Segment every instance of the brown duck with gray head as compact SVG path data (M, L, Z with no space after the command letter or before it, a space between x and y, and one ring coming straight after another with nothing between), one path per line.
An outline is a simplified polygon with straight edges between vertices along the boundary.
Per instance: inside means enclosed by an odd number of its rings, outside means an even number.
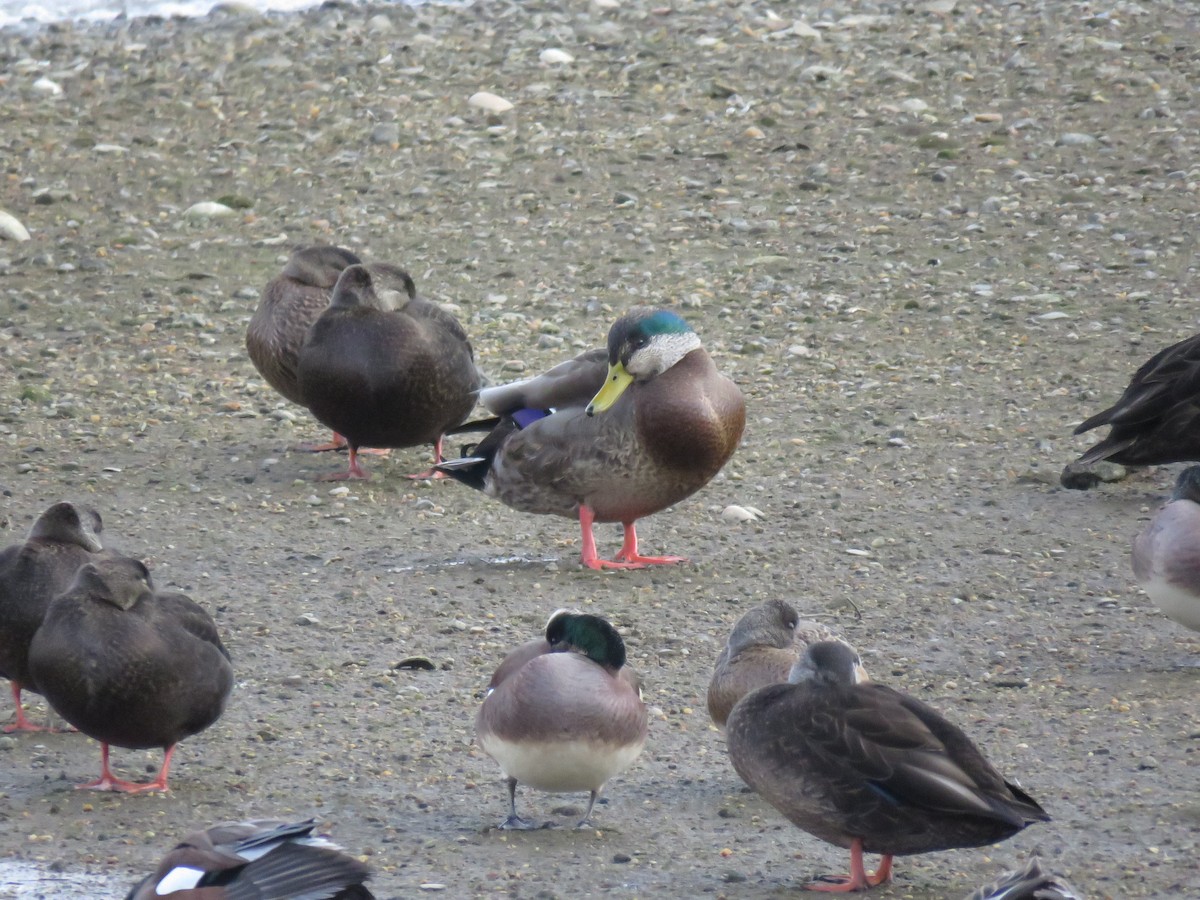
M498 762L506 778L509 795L509 815L500 828L530 828L534 826L516 814L515 793L518 782L546 792L589 791L589 803L578 827L586 826L598 794L609 779L628 768L640 754L648 732L648 716L637 677L625 667L626 654L623 641L613 625L599 616L559 610L548 620L544 638L529 642L512 651L495 671L476 720L476 734L480 747Z
M171 759L177 742L209 727L221 716L232 688L234 671L211 616L183 593L155 592L148 569L138 560L113 555L82 566L68 590L53 600L29 648L29 666L34 680L50 705L68 722L103 745L101 778L80 787L129 792L165 791ZM140 785L114 778L109 767L109 744L132 749L163 747L166 756L157 779Z
M771 600L750 609L736 623L716 663L707 693L707 707L713 722L723 730L733 706L744 696L761 686L787 682L792 669L807 646L818 641L836 639L831 629L814 621L802 620L791 605L781 600ZM859 672L859 680L866 680L865 672Z
M589 568L635 568L682 561L680 556L647 557L639 553L635 522L682 501L712 480L734 453L745 425L745 403L736 385L719 372L697 336L682 318L668 310L638 309L618 319L609 331L607 351L589 351L535 379L481 391L481 403L498 416L491 432L463 458L443 464L440 469L519 511L579 518L582 535L582 563ZM613 561L597 557L593 522L621 522L626 540Z
M103 552L100 537L102 525L100 514L89 506L59 501L43 512L35 522L25 542L0 550L0 676L9 678L16 709L16 720L2 729L6 732L48 730L30 722L25 715L21 701L22 689L38 690L31 678L28 662L29 646L53 598L70 586L80 565L97 558Z
M473 407L482 382L468 338L453 314L417 296L410 277L400 269L380 264L372 267L350 266L341 273L328 307L312 326L301 349L298 366L300 390L313 416L347 438L351 458L348 471L327 479L369 478L358 462L359 447L406 447L432 443L436 462L440 462L443 433L464 421ZM405 285L406 295L398 305L381 296L386 290L396 295L395 285ZM432 477L433 470L415 477Z
M727 723L727 746L734 768L751 787L798 827L829 843L851 850L851 870L848 876L827 876L807 886L813 890L833 892L862 891L891 879L893 856L986 845L1011 837L1030 824L1050 819L1036 801L998 773L962 730L925 703L875 682L858 683L855 674L860 662L856 653L844 642L830 641L811 644L794 668L789 683L765 686L744 697L734 708ZM864 851L884 855L876 874L867 875L863 863Z
M313 833L317 824L313 819L297 822L264 819L220 824L191 834L165 855L156 872L130 890L125 900L152 900L163 897L179 900L253 900L257 898L327 898L331 900L374 900L364 883L370 876L369 868L326 839Z
M277 392L293 403L305 405L298 381L297 366L300 349L309 329L327 306L338 277L347 266L361 263L360 258L349 250L331 245L314 245L295 249L281 273L268 283L248 327L245 339L248 354L256 369ZM345 440L335 433L331 443L303 448L315 452L345 447Z

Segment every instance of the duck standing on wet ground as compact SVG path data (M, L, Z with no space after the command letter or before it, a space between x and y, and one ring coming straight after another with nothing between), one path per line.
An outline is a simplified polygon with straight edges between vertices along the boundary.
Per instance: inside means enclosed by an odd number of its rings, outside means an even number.
M463 457L438 466L444 472L519 511L579 518L582 535L582 563L589 568L635 568L683 561L679 556L643 556L639 551L635 521L681 502L712 480L734 453L746 423L743 397L734 383L719 372L697 336L682 318L667 310L639 309L619 318L609 331L607 351L588 351L536 378L481 391L480 402L499 418L482 423L493 427L489 434ZM614 561L597 557L593 522L621 522L625 540Z
M154 591L148 570L140 561L112 555L81 566L68 590L53 600L29 649L29 667L35 681L54 710L80 731L101 743L102 771L99 779L77 787L134 793L168 790L167 777L176 743L211 726L221 716L233 685L233 670L212 618L197 604L181 593ZM109 744L134 749L161 747L166 753L158 777L150 783L134 783L114 778L109 767Z
M22 689L36 690L29 669L29 646L53 599L70 585L79 567L86 562L96 559L103 551L100 537L102 522L99 513L87 506L58 501L38 516L24 544L9 546L0 552L0 675L9 678L16 709L16 721L4 726L3 732L48 730L29 721L25 715L21 700Z
M314 834L316 821L288 822L264 819L222 824L193 833L166 854L155 873L144 879L129 892L125 900L151 900L160 896L180 900L251 900L273 898L327 898L331 900L374 900L364 883L370 876L369 868L323 837Z
M648 733L648 715L637 676L625 668L626 654L623 641L612 624L599 616L559 610L548 620L544 638L529 642L512 651L495 671L475 723L478 745L500 765L508 784L509 814L500 829L527 829L535 826L516 814L515 795L518 782L549 793L589 791L589 802L578 827L587 825L598 794L609 779L628 768L639 757Z
M345 437L349 445L349 470L325 477L326 481L370 477L357 460L362 446L399 448L431 443L436 463L441 462L443 433L464 421L474 406L482 382L470 342L454 315L419 297L409 275L396 267L378 264L369 268L359 265L348 266L339 277L328 306L308 331L298 358L298 384L305 403L316 418ZM412 478L437 477L433 468Z
M1145 466L1200 460L1200 333L1161 350L1138 369L1118 401L1112 406L1092 416L1075 428L1074 435L1105 425L1112 426L1108 435L1084 453L1063 472L1063 484L1068 487L1084 488L1093 486L1098 479L1086 477L1086 467L1103 460L1127 466Z
M712 721L723 731L731 710L742 697L759 687L786 682L792 669L807 646L818 641L835 639L830 629L816 622L800 619L795 609L787 602L776 599L759 605L749 610L738 620L718 658L707 692L707 707ZM863 671L858 680L867 680Z
M787 683L763 687L744 697L734 708L727 723L727 747L735 770L752 788L797 826L825 841L851 850L851 872L845 876L824 876L806 887L814 891L847 892L866 890L891 879L893 856L986 845L1011 837L1034 822L1050 820L1044 810L1020 788L1004 780L962 731L925 703L875 682L856 683L857 655L846 643L830 641L809 645ZM867 874L862 860L866 851L884 855L876 874Z
M1200 466L1191 466L1180 473L1169 501L1159 510L1133 543L1132 564L1136 579L1148 596L1168 617L1194 631L1200 631Z

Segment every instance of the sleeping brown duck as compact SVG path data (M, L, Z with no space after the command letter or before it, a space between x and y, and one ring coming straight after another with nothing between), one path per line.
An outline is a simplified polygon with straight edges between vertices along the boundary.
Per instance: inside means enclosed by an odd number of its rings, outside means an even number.
M481 381L468 337L452 314L417 296L410 277L400 269L379 264L372 267L350 266L341 273L327 308L312 326L299 353L299 389L306 405L320 421L344 436L349 444L349 469L328 479L369 478L358 462L359 447L403 447L434 444L435 462L440 462L442 436L447 430L463 422L474 405ZM398 305L380 297L385 288L397 296L396 286L404 287ZM432 470L417 477L432 476Z
M80 565L97 558L103 552L99 536L102 529L101 516L91 507L60 501L46 509L35 522L25 542L0 550L0 676L9 678L16 709L16 720L2 729L6 732L47 730L30 722L25 716L21 701L22 689L35 690L28 664L29 646L53 598L69 587Z
M268 283L248 327L245 339L248 354L255 367L272 388L294 404L305 405L298 381L297 366L300 350L309 329L328 305L332 291L342 271L348 266L361 263L360 258L347 249L330 245L313 245L295 250L281 273ZM330 443L302 448L314 452L345 447L345 439L335 433Z
M29 665L32 676L49 703L65 720L102 745L102 772L99 779L79 787L128 792L165 791L170 763L176 743L213 725L223 711L233 684L233 670L212 618L185 594L154 591L148 570L140 561L113 555L82 566L68 590L53 600L30 646ZM161 747L166 752L158 778L142 785L114 778L109 767L109 744L134 749Z

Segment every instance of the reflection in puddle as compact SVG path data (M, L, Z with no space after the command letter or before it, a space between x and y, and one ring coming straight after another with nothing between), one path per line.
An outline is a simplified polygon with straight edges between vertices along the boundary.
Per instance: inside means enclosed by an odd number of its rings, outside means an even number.
M118 886L105 876L85 872L51 871L48 865L12 860L0 860L0 898L19 898L23 900L86 900L101 897L123 897L130 885L123 882Z
M487 558L481 557L416 564L390 568L389 572L394 574L410 572L427 571L473 566L488 567L501 566L524 567L541 566L559 562L559 558L551 556L547 557L506 556L502 557Z

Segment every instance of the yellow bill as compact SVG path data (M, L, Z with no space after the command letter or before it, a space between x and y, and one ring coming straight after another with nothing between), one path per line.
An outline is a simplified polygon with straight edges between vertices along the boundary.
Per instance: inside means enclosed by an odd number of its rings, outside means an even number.
M608 410L634 380L633 376L628 373L620 361L610 366L604 384L588 405L586 411L589 416Z

